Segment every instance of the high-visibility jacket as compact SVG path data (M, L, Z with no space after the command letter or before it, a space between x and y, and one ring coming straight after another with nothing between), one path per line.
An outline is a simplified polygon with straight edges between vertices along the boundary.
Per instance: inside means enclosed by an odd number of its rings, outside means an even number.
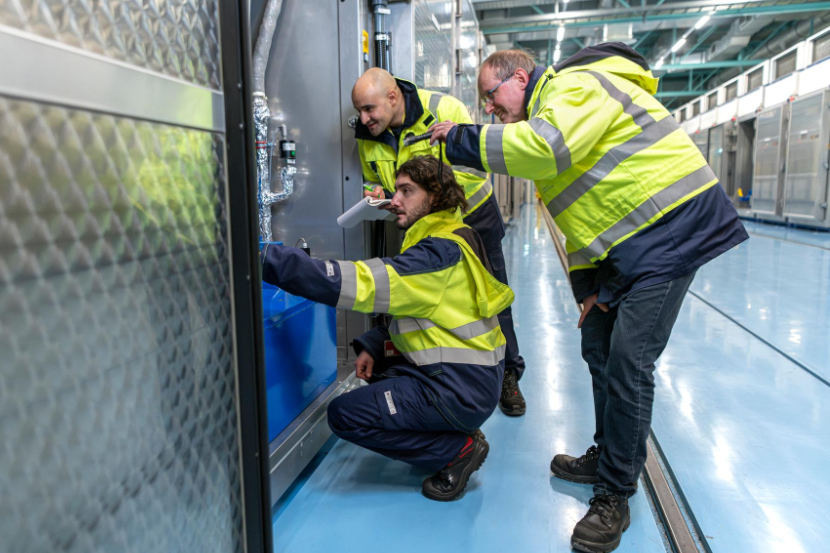
M566 237L569 269L575 294L580 301L592 293L599 293L599 301L614 303L635 290L685 275L748 237L734 209L699 150L655 97L658 80L653 77L644 58L621 43L609 43L583 49L561 64L534 70L525 97L527 120L515 123L455 127L447 137L447 154L450 160L483 170L533 179L545 205Z
M389 327L377 327L356 340L356 351L366 350L382 365L389 366L384 342L389 339L402 356L382 376L412 376L423 382L439 410L460 431L471 432L487 419L497 405L504 369L505 341L496 316L513 302L513 291L492 276L479 236L462 222L460 212L443 211L424 216L407 231L401 254L393 258L377 258L364 261L324 261L311 258L299 249L270 244L263 252L263 279L293 294L332 306L367 313L388 313L394 317Z
M376 137L371 134L366 126L358 121L355 131L365 181L380 184L390 198L395 192L396 172L399 166L415 156L439 156L439 145L431 146L427 139L408 146L402 144L407 136L425 134L435 122L450 121L458 123L472 123L467 107L455 98L441 93L418 89L413 83L402 79L395 79L404 96L405 116L403 124L393 132L391 128ZM492 195L492 184L486 172L456 164L453 170L457 182L464 190L468 205L467 215L471 214ZM449 164L445 154L443 160Z

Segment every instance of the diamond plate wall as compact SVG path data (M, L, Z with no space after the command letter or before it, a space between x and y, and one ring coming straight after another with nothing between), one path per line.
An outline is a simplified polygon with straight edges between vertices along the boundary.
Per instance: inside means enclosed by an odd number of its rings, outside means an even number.
M0 552L242 552L242 521L225 200L224 137L215 134L0 97L0 468Z
M415 67L414 81L417 86L430 90L451 94L454 77L452 58L453 53L452 34L453 2L445 0L412 0L412 6L414 13L414 45Z
M5 25L133 65L217 90L221 89L218 0L0 0L0 24Z

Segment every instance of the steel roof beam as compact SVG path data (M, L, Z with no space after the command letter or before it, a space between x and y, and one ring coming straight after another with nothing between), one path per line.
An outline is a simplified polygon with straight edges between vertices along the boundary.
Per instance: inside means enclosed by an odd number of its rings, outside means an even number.
M651 15L647 13L636 17L609 18L604 16L618 10L590 10L592 11L568 12L553 14L557 19L549 25L525 26L518 25L501 28L486 27L482 26L482 31L485 35L553 30L564 24L570 28L575 27L597 26L604 24L639 23L665 21L675 21L687 19L698 19L703 12L670 13ZM714 12L705 12L713 18L730 18L753 15L770 15L812 12L830 9L830 2L802 2L797 3L718 10ZM623 10L628 13L636 10L633 6L631 10ZM597 17L601 19L578 20ZM482 24L487 21L483 19Z

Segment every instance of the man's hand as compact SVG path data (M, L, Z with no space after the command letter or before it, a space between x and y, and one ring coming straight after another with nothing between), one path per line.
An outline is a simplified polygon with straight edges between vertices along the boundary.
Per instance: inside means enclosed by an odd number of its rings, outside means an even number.
M446 142L447 137L452 128L456 127L458 125L451 121L445 121L433 125L431 128L432 132L430 139L430 145L435 145L439 141Z
M602 311L607 313L609 310L608 305L604 303L597 303L598 294L594 294L589 296L583 300L583 309L582 313L578 322L578 328L582 328L581 327L586 317L593 307L595 306L599 307Z
M369 380L372 376L372 371L374 363L374 360L368 352L364 350L359 355L355 362L356 372L356 377L363 380Z
M383 199L384 195L382 186L378 185L375 185L372 190L366 190L364 186L364 194L363 192L364 197L370 197L374 199Z

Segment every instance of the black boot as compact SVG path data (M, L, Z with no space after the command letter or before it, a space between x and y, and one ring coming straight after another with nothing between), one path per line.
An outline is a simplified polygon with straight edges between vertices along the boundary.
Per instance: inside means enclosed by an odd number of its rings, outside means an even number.
M499 405L501 409L506 415L513 416L520 416L525 414L526 410L526 403L518 384L518 376L515 369L506 369L504 375L502 388Z
M627 500L617 495L597 495L590 500L590 507L587 514L576 525L572 534L571 545L574 550L589 553L609 553L619 546L623 532L628 529L630 522L630 513Z
M489 444L478 431L467 438L467 442L457 456L443 469L423 482L422 491L426 497L437 501L450 501L461 496L465 489L471 474L480 468L484 462L489 451Z
M583 456L577 458L563 454L556 455L551 462L550 466L551 474L559 478L573 482L588 484L594 484L600 482L597 473L598 469L600 452L596 446L591 446Z

